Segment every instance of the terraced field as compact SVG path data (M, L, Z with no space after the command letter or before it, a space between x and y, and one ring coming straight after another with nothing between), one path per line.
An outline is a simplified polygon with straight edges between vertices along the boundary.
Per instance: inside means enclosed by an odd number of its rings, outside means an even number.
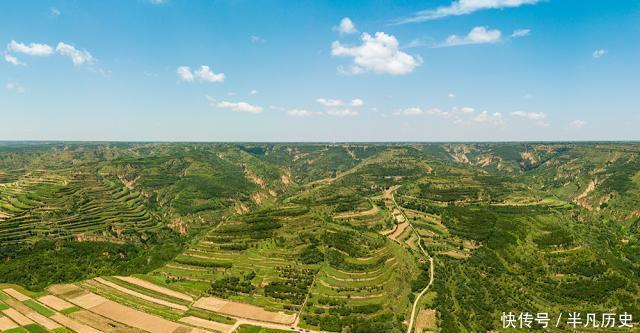
M139 192L131 191L124 186L91 174L80 173L65 175L51 174L41 170L28 173L13 182L3 184L0 188L0 214L2 222L0 226L0 240L5 244L28 242L34 242L40 239L104 238L125 236L126 232L144 233L160 227L158 220L152 217L146 209L143 198Z
M0 144L0 281L12 284L0 285L0 332L275 332L307 330L311 332L477 332L501 330L500 314L504 311L536 311L629 312L640 319L639 241L640 221L640 146L633 144L335 144L57 144L22 147L18 144ZM571 331L566 325L559 325L556 332Z

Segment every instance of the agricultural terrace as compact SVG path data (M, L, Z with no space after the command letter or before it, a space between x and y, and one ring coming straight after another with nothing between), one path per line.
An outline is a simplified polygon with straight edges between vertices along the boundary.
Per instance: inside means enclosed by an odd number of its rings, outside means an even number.
M306 330L310 332L485 332L500 329L500 311L527 309L531 311L629 312L640 319L639 243L640 217L640 149L635 144L551 144L517 143L493 144L141 144L55 144L25 145L0 143L0 282L14 283L0 285L0 332L59 332L276 333ZM557 331L571 331L562 325Z

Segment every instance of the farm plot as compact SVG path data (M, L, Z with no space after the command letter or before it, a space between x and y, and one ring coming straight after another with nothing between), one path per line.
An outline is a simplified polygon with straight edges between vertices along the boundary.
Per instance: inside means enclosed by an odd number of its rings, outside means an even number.
M63 298L81 308L100 316L146 332L171 333L181 329L185 332L195 332L192 328L174 322L155 315L149 314L133 308L110 300L97 294L80 289L80 288L71 286L66 288L70 291L57 295Z
M194 307L241 318L246 318L261 321L288 325L289 324L293 324L296 318L295 314L288 314L280 312L275 312L267 311L260 307L238 302L229 301L215 297L203 297L194 303Z
M128 230L141 231L157 229L160 225L147 211L141 194L113 181L79 172L65 176L48 174L43 171L29 173L15 182L0 187L0 213L3 221L0 225L0 240L5 244L12 244L43 239L106 239L120 237Z
M339 331L355 322L359 323L357 327L375 327L389 329L402 326L400 319L408 303L409 283L402 274L415 274L415 268L411 257L398 245L377 234L356 237L352 232L344 229L330 229L325 235L326 254L327 260L320 271L311 290L311 295L302 315L302 321L311 327L323 330Z
M316 267L299 262L297 253L303 243L296 245L292 242L301 242L295 236L307 228L313 228L313 223L307 223L306 209L297 207L284 208L257 212L225 221L211 231L199 242L193 245L168 265L158 270L154 274L163 275L181 288L196 288L196 292L262 307L270 311L296 311L303 302L317 269ZM285 244L291 246L291 250L281 247Z

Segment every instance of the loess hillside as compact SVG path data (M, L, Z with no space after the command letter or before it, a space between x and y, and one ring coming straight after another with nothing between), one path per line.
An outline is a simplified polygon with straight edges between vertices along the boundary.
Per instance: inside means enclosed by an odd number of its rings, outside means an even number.
M503 331L502 312L547 312L556 317L561 312L630 313L636 322L640 311L640 144L622 143L293 144L27 143L0 143L0 288L0 310L35 311L53 320L56 329L36 320L32 325L46 331L65 332L78 331L76 323L95 330L119 332L158 331L147 324L113 318L98 301L166 321L167 332L273 332L297 330L341 332L406 332L410 324L413 332L472 332ZM552 332L573 332L573 327L561 322ZM50 303L54 298L70 306L57 309Z

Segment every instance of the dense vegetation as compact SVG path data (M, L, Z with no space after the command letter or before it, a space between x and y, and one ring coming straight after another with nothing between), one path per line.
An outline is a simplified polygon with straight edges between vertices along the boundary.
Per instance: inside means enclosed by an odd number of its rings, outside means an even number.
M191 295L210 295L255 305L271 311L301 314L301 327L338 332L403 332L416 296L429 284L431 268L420 247L434 257L435 282L418 304L418 310L436 310L435 323L440 332L483 332L501 329L500 315L503 311L584 312L628 312L640 319L640 145L617 143L326 144L0 143L0 282L15 283L35 291L51 285L99 276L140 274ZM189 309L202 318L222 318L218 314ZM258 327L242 326L239 332L272 332Z

